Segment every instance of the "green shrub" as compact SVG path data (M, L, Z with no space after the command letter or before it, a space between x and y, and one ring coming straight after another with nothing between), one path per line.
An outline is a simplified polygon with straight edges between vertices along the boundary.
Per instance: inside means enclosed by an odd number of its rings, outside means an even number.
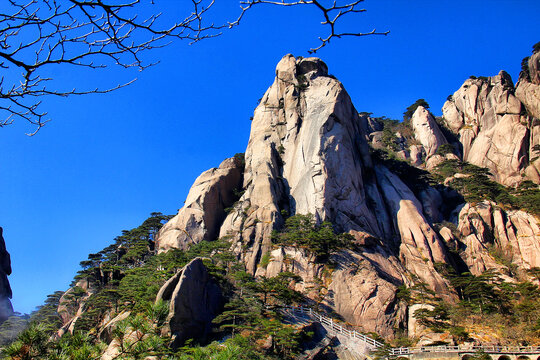
M438 155L445 156L445 155L450 153L454 153L454 147L450 144L446 143L448 144L443 144L438 147L436 151L437 156Z
M273 243L290 246L293 245L303 247L316 256L316 262L326 262L330 255L337 250L352 246L352 236L349 234L336 234L331 223L327 222L323 222L317 225L312 214L304 215L297 214L288 218L285 222L285 228L280 232L273 232L272 237Z
M411 119L414 113L419 106L423 106L424 108L429 109L429 104L423 99L418 99L413 104L408 107L407 108L403 115L404 120L407 121Z

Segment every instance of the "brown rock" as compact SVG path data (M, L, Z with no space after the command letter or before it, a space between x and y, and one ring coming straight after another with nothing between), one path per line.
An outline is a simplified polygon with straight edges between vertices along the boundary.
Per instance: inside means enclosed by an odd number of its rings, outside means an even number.
M515 94L512 80L506 72L501 71L498 75L490 78L468 79L462 86L443 107L443 113L447 125L453 132L457 134L463 147L463 160L479 166L488 168L493 175L495 180L505 185L515 185L522 180L521 175L529 164L529 145L532 140L530 136L531 121L527 116L522 114L522 104Z
M414 131L415 137L422 145L428 158L433 155L434 155L439 146L449 143L444 136L432 115L423 106L419 106L414 113L411 119L411 125Z
M465 250L462 257L472 273L478 275L487 270L496 270L504 273L504 267L492 254L496 254L515 264L522 270L540 266L540 227L535 217L522 211L505 211L497 207L492 202L484 201L474 206L467 204L460 210L458 229L461 233L461 241Z
M165 251L171 248L187 249L192 244L196 244L203 240L208 241L215 240L219 233L219 228L226 215L225 209L233 205L235 198L234 190L240 191L243 166L240 159L234 158L224 160L218 168L210 169L199 176L191 188L184 205L176 216L163 226L157 237L156 245L159 251Z
M156 301L161 300L170 301L169 312L167 319L167 325L164 331L170 334L173 339L173 347L182 346L187 339L204 340L211 330L211 323L214 318L219 312L222 306L222 299L221 290L218 284L212 279L203 263L202 258L196 258L189 263L174 276L160 289ZM170 291L174 286L174 291Z

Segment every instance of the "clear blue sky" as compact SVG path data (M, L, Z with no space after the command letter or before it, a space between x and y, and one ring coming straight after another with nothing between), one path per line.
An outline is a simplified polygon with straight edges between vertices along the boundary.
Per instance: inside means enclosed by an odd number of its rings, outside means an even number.
M250 14L242 25L218 38L192 45L180 41L150 54L152 59L161 63L141 73L125 72L119 69L90 73L57 68L54 73L58 80L69 88L75 83L91 87L112 85L139 77L134 85L109 94L49 100L46 104L52 121L33 138L23 134L31 129L23 123L0 129L0 221L12 260L13 273L9 278L14 292L13 303L17 311L30 312L55 290L66 290L82 259L108 245L122 230L137 227L153 210L173 215L180 208L194 179L204 170L216 166L225 158L244 151L248 140L251 116L258 100L273 80L275 65L287 53L306 56L308 47L317 45L316 32L324 32L313 12L261 6ZM344 83L358 110L400 119L405 108L419 98L426 98L435 114L440 114L443 103L470 75L483 76L495 75L504 68L516 82L522 57L530 55L532 45L540 40L540 2L536 0L442 1L411 1L367 0L364 5L368 12L350 18L346 25L359 31L390 30L389 36L337 40L316 54L328 64L329 71ZM174 16L177 1L167 1L167 16ZM230 8L223 8L223 16L228 17Z

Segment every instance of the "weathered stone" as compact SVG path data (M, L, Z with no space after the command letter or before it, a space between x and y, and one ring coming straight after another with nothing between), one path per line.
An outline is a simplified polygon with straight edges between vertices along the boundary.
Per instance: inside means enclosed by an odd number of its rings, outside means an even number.
M411 119L411 125L413 129L416 140L421 143L428 158L429 157L435 154L439 146L449 143L439 128L434 118L423 106L419 106L414 113Z
M529 114L530 114L537 119L540 119L540 52L536 52L529 58L526 71L522 71L516 89L516 96L525 106Z
M461 234L461 241L465 250L462 257L472 273L477 275L487 270L497 270L503 273L504 265L495 259L493 254L497 254L508 261L515 264L521 269L527 269L540 266L540 227L535 217L522 211L504 211L485 200L475 206L467 204L460 210L458 229Z
M128 311L124 311L111 319L109 318L102 322L102 325L99 327L98 338L108 344L110 344L113 340L113 333L118 324L119 323L125 320L132 314Z
M12 305L10 300L12 296L12 291L9 282L8 277L11 273L11 262L9 253L7 251L5 243L3 236L3 230L0 226L0 323L4 322L7 319L14 314Z
M331 261L339 265L329 273L323 264L314 263L314 257L299 249L292 247L284 247L271 251L269 264L265 268L259 267L256 275L272 277L284 271L290 271L302 277L302 282L296 284L295 289L300 291L323 307L331 308L343 316L346 321L361 328L367 332L373 331L386 336L392 336L395 327L404 322L405 306L396 300L397 285L408 280L401 277L405 270L400 265L397 259L383 251L379 252L361 254L350 251L343 251L332 256Z
M61 336L68 332L73 333L77 320L83 315L85 308L85 304L89 297L96 292L94 288L90 287L87 280L78 280L74 287L69 288L62 296L59 301L57 312L62 321L62 327L58 330L57 335ZM74 299L75 291L80 291L81 289L85 292L81 294L77 294L77 299Z
M378 120L371 117L371 116L360 113L359 116L362 122L367 122L367 131L370 135L374 132L380 132L382 131L384 127L381 121Z
M409 149L410 155L410 159L411 165L418 167L423 164L426 154L423 146L421 145L411 145Z
M225 209L233 205L236 198L234 191L241 189L242 172L243 166L240 159L230 158L222 162L221 166L206 171L197 178L188 195L184 206L179 211L160 231L157 237L156 245L159 251L164 251L171 248L187 249L192 244L196 244L203 240L208 241L215 240L219 233L219 228L226 215Z
M324 62L314 58L299 59L287 54L277 66L275 82L266 92L255 112L246 154L241 196L220 226L219 237L229 236L232 251L245 263L248 271L254 275L272 277L283 271L291 271L302 278L294 287L323 308L332 309L353 325L391 337L395 328L406 325L408 318L405 305L396 298L397 286L423 282L445 299L454 299L450 284L435 270L435 263L454 264L447 250L468 247L463 253L465 263L474 274L495 266L489 253L492 239L511 246L513 259L523 268L536 266L538 226L527 214L491 209L464 207L454 211L463 240L458 239L456 229L437 226L439 233L431 226L448 219L443 216L452 210L446 202L451 191L432 188L412 191L397 175L371 158L368 146L383 147L380 123L365 114L359 116L341 83L329 75ZM468 80L445 106L446 122L462 143L464 160L488 167L498 181L511 185L521 180L527 167L534 140L540 137L521 114L521 104L513 94L511 80L507 74L501 72L496 78ZM282 228L286 215L313 214L316 222L331 221L337 232L347 232L354 236L355 250L343 250L329 256L336 267L331 269L315 262L315 257L306 249L274 246L271 239L272 231ZM449 141L426 109L418 108L411 121L419 145L407 146L405 138L396 133L402 157L416 166L431 169L444 160L459 159L455 154L437 155L437 148ZM199 240L192 241L186 237L179 241L177 232L169 246L184 248L195 242L207 239L206 222L196 220L187 232ZM184 269L163 286L157 298L174 298L184 277ZM165 242L165 232L176 228L168 223L160 234L160 243ZM458 222L457 217L460 210L468 215ZM187 209L177 217L189 218ZM187 316L174 324L190 322ZM185 335L177 335L181 344ZM194 208L187 201L185 209ZM457 173L454 178L469 176ZM263 256L270 261L260 263Z
M372 165L368 149L366 123L362 123L348 95L339 81L327 76L326 69L319 60L311 58L296 61L292 55L286 55L277 66L277 76L273 84L263 97L255 112L246 154L246 165L244 177L245 192L239 202L238 208L229 215L221 229L221 236L232 234L237 241L253 244L243 255L249 271L255 272L258 260L271 246L270 237L272 230L281 227L283 222L281 210L291 214L314 214L317 220L325 219L333 222L339 231L364 230L382 238L388 227L382 204L371 210L367 205L367 191L362 173Z
M382 140L382 133L383 132L380 131L376 132L370 133L371 145L374 149L381 149L385 148L385 145Z
M515 95L512 80L506 72L501 71L498 75L490 78L468 79L443 107L443 113L447 126L458 135L463 148L463 160L482 167L487 167L493 175L495 180L505 185L515 185L522 180L521 175L529 163L530 126L528 118L522 114L522 104Z
M223 301L220 287L210 275L205 267L201 258L196 258L189 263L167 282L159 291L156 301L162 300L166 301L170 301L169 311L164 332L170 334L173 339L173 347L177 347L183 345L186 340L190 339L205 340L211 330L211 322L221 309ZM174 291L170 291L174 286Z
M410 189L395 175L383 166L376 166L375 170L378 182L382 189L382 193L395 221L401 237L400 254L400 259L407 269L438 292L443 293L447 291L448 285L432 265L436 262L449 262L444 246L434 230L430 227L422 213L422 206Z

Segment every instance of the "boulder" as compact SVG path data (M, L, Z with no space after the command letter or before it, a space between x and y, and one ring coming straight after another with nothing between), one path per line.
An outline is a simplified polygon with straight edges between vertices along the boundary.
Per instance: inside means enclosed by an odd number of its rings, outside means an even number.
M179 211L177 215L164 225L158 234L156 242L156 247L160 253L171 248L187 249L191 244L195 244L201 241L211 241L217 238L221 224L226 215L226 209L232 206L237 197L235 190L239 192L241 188L243 165L241 160L233 157L222 162L218 168L214 168L204 172L196 179L188 194L185 204Z
M411 145L409 149L411 166L412 165L418 167L423 164L426 157L426 154L423 146L421 145Z
M201 258L196 258L183 268L165 284L161 288L156 298L156 302L160 300L170 301L169 311L164 332L172 336L174 349L181 346L189 339L195 339L204 341L211 331L212 321L222 308L223 301L220 287L208 272Z

